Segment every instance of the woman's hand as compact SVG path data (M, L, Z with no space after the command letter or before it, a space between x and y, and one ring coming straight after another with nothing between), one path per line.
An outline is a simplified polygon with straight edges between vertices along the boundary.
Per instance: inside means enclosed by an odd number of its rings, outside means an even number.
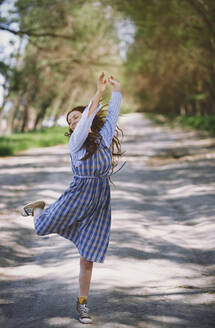
M120 93L120 82L116 81L113 76L111 76L108 78L108 82L114 87L114 91L119 91Z
M105 74L103 73L105 72L102 72L99 77L97 83L97 90L99 93L103 93L106 87L107 83L107 79L104 79Z

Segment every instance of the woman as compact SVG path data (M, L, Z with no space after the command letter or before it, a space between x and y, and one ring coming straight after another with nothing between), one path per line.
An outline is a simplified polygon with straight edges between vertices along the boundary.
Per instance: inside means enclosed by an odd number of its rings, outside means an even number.
M122 154L118 138L115 134L122 96L120 90L120 84L111 75L108 79L104 79L105 76L104 71L99 77L97 83L97 91L87 107L81 106L75 107L67 113L67 120L69 127L69 131L66 135L70 136L69 145L74 179L67 190L60 196L58 200L45 209L45 202L41 201L33 202L26 205L21 209L21 214L24 216L34 215L34 219L35 229L38 235L46 235L52 233L56 233L72 241L76 246L80 254L80 268L79 283L80 291L77 301L77 310L79 314L79 319L81 323L92 323L92 320L88 313L87 301L93 266L93 262L103 263L109 242L111 221L110 188L109 183L110 169L114 167L113 155L119 156ZM113 88L112 96L109 104L109 111L104 123L104 114L99 102L108 82ZM114 152L114 144L117 148L117 152Z

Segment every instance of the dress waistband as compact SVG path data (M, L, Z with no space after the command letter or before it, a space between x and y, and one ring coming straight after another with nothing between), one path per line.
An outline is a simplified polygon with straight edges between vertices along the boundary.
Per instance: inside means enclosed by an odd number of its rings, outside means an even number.
M110 174L106 174L97 176L93 176L81 175L83 176L77 175L75 173L74 177L83 178L91 179L95 179L104 178L112 175L116 173L122 169L122 168L126 163L126 161L124 161L120 168L114 172Z

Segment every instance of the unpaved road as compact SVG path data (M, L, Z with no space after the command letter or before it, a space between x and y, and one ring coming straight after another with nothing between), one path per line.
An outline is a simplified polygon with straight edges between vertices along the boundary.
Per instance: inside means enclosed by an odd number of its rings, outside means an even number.
M112 225L111 240L104 265L95 263L89 299L89 305L95 322L91 327L118 328L183 328L215 328L215 322L215 182L215 153L214 140L188 131L157 126L137 113L123 116L120 120L125 132L124 147L126 154L127 165L112 178L116 187L112 187ZM79 257L75 247L67 240L55 234L45 237L39 237L34 233L32 218L22 218L18 211L19 206L29 201L43 198L49 203L53 202L68 186L72 179L72 175L67 145L48 148L29 150L12 157L0 159L0 191L1 195L0 218L1 267L0 272L0 327L9 328L27 328L82 327L77 318L74 307L78 288Z

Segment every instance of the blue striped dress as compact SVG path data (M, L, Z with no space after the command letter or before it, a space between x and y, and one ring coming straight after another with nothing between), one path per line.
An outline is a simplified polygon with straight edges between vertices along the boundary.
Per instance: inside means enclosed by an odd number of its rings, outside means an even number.
M113 92L109 104L109 108L105 123L99 132L102 137L102 141L98 149L91 157L86 160L80 160L86 154L86 148L83 144L87 137L94 118L101 106L99 104L94 112L88 117L89 110L92 100L82 114L82 116L70 138L69 145L71 159L72 169L74 176L73 180L69 186L55 202L45 209L42 215L35 221L35 230L38 235L44 235L56 233L74 243L82 257L89 261L103 263L108 246L110 234L111 220L110 187L108 178L109 172L112 166L112 154L110 149L110 145L114 134L120 110L120 105L122 96L120 92Z

